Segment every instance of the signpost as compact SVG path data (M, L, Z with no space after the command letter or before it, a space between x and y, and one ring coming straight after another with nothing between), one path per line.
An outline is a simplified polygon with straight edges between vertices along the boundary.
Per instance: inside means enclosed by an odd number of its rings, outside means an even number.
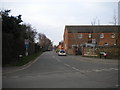
M25 39L25 45L29 44L29 40L27 39Z
M25 39L25 46L26 50L25 55L28 56L28 51L29 43L29 39Z

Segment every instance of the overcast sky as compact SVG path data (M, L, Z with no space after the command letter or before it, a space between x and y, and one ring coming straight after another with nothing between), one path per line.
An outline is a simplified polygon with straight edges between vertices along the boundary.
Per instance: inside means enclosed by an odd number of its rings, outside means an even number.
M91 21L93 21L96 17L96 24L98 24L98 20L99 20L101 25L104 24L108 25L113 21L114 11L117 17L118 13L118 1L120 0L0 0L0 9L11 9L11 14L14 16L16 16L20 14L22 15L22 19L27 25L28 23L31 24L36 30L37 28L37 32L43 33L49 38L56 43L62 40L63 40L63 36L65 25L91 25Z

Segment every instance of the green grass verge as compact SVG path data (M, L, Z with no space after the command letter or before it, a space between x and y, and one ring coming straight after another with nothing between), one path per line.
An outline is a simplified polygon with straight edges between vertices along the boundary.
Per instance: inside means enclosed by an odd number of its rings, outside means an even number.
M22 66L33 60L35 60L38 56L42 54L42 52L38 52L40 53L36 53L32 55L23 57L23 58L11 66Z

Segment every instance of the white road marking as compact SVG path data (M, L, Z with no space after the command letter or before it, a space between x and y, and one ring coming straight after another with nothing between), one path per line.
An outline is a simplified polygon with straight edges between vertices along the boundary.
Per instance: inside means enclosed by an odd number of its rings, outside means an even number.
M97 72L101 72L103 70L91 70Z
M105 69L101 69L91 70L94 71L98 72L103 71L108 71L115 70L119 70L116 68L108 68L110 69L103 68Z
M79 69L75 68L74 67L75 70L80 71Z
M57 58L54 58L59 62L63 62Z
M114 86L119 87L120 85L117 84Z
M104 71L104 69L101 69L101 71Z
M105 69L107 68L101 69L97 69L93 70L95 69L91 70L81 70L77 68L73 67L68 64L63 64L66 66L70 67L75 70L82 72L82 71L85 72L94 72L92 71L97 72L108 71L115 70L119 70L117 68L113 68Z
M70 67L70 65L66 64L63 65Z
M74 67L70 67L75 70L80 71L80 70Z
M113 70L119 70L115 68L114 68Z

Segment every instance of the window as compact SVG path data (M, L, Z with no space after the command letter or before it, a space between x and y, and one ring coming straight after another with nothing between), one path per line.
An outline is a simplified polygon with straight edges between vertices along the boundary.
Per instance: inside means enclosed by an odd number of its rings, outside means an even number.
M111 36L111 38L115 38L115 33L112 33Z
M72 48L77 48L79 46L77 45L72 45Z
M81 39L82 37L82 33L78 35L78 38Z
M107 46L110 44L106 43L103 45Z
M100 35L100 38L104 38L104 34L102 32Z
M92 38L92 34L90 32L88 35L88 38Z
M116 46L115 42L113 45L114 46Z

